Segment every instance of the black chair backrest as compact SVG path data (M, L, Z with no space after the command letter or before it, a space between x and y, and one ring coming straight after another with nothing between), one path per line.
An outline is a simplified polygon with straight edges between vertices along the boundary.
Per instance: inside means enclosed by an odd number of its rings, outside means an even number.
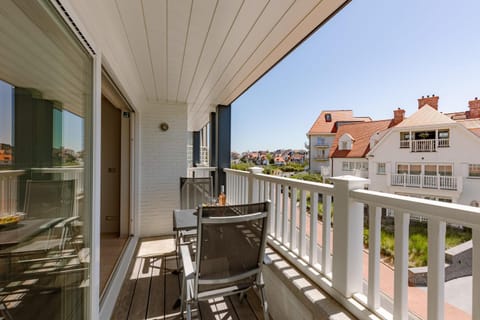
M69 217L73 215L73 210L75 198L75 180L27 180L26 185L26 189L24 211L28 217L44 218Z
M213 195L213 182L211 177L198 177L200 178L180 177L180 209L194 209L201 205L210 203L210 200Z
M234 285L245 288L252 285L261 271L265 249L267 222L269 207L269 202L242 205L226 206L206 206L200 207L198 215L197 242L197 273L198 293L227 285Z

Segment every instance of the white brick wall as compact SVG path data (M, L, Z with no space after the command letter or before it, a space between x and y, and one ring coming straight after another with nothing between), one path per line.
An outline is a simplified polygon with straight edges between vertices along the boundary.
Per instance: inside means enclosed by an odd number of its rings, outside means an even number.
M187 106L183 104L156 104L143 109L140 113L140 141L139 182L138 198L139 202L139 213L137 219L139 226L139 236L151 236L172 233L172 210L179 207L179 177L187 175ZM158 128L161 122L166 122L169 126L169 131L163 132Z

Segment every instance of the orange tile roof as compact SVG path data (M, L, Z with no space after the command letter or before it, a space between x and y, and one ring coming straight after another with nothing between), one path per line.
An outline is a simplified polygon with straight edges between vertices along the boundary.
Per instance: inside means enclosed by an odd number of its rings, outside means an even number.
M467 129L473 133L478 136L480 136L480 118L474 118L472 119L467 119L457 120L457 124L458 123L462 125Z
M336 122L353 121L371 121L371 117L353 117L353 110L326 110L321 112L321 113L312 126L307 135L326 133L335 133L337 129ZM325 114L331 114L332 121L328 122L325 119Z
M330 157L335 158L361 158L366 156L370 149L370 139L372 135L379 131L385 130L393 126L393 120L380 120L378 121L374 121L359 123L346 124L339 127L330 150ZM338 150L338 140L345 134L351 135L354 140L351 150Z
M476 135L480 137L480 128L475 128L471 129L468 129Z

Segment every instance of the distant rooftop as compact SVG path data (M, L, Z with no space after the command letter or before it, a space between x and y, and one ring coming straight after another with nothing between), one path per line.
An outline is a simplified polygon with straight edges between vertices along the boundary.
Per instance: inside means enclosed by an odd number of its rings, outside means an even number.
M370 149L370 139L373 134L383 131L393 126L394 122L390 119L386 120L372 121L367 122L346 124L339 127L337 134L330 150L330 157L335 158L364 158ZM338 140L345 134L349 134L354 140L351 150L338 150Z
M342 122L346 123L351 122L360 122L371 121L371 117L353 117L353 110L326 110L321 112L319 116L316 120L307 134L310 135L315 134L330 133L336 133L338 128L337 124Z

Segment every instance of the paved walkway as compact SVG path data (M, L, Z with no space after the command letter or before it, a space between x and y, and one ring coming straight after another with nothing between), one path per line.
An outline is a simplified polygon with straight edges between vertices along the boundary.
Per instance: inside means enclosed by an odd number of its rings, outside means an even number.
M427 319L427 290L417 287L412 287L408 286L408 303L409 311L413 313L422 319ZM394 296L394 269L381 261L380 266L380 289L382 293L391 298ZM471 318L472 315L448 303L445 303L445 319L466 320ZM367 282L368 276L368 250L364 250L363 261L363 277ZM318 232L317 237L317 243L322 244L322 232L323 234L322 222L319 221L317 227ZM307 233L310 229L310 215L307 213L307 225L306 227ZM332 246L331 251L333 253L333 229L330 236L331 241L330 242ZM297 206L297 221L299 221L299 210ZM445 290L448 289L447 285ZM386 308L387 310L392 308Z

